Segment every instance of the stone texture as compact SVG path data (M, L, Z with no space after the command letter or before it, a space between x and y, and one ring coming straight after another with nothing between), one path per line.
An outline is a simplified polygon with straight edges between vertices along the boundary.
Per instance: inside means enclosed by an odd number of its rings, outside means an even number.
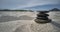
M47 12L42 11L44 12L39 12L37 15L36 19L34 21L38 23L47 23L51 21L52 20L47 17L50 15L46 14Z

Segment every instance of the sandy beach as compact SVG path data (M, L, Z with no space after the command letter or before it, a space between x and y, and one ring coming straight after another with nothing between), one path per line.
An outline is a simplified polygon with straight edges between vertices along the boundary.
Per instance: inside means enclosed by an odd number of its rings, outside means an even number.
M37 12L0 12L0 32L60 32L60 22L59 17L57 18L54 17L58 17L54 15L57 13L60 13L58 12L51 12L47 14L51 15L48 17L53 20L52 21L51 23L39 24L35 22L34 21L34 20L36 16ZM60 17L60 14L58 14L59 15Z

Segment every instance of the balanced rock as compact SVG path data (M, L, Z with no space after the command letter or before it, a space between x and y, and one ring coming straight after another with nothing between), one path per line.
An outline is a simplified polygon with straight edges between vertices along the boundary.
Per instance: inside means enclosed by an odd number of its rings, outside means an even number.
M52 20L47 17L50 15L46 14L48 12L43 11L38 13L36 18L35 21L35 22L40 23L45 23L52 22L50 21Z

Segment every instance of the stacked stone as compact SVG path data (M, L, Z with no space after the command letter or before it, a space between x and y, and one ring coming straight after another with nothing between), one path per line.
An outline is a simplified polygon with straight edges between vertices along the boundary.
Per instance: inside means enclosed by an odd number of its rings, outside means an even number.
M51 22L51 19L48 18L49 15L45 13L47 13L47 11L42 11L38 13L36 18L35 21L35 22L40 23L46 23Z

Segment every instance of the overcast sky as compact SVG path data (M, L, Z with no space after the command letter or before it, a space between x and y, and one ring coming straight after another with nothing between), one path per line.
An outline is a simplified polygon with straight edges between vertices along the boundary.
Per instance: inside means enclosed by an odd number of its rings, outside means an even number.
M0 0L0 9L30 9L34 10L34 9L36 10L41 9L39 10L44 10L52 8L60 8L60 0Z

